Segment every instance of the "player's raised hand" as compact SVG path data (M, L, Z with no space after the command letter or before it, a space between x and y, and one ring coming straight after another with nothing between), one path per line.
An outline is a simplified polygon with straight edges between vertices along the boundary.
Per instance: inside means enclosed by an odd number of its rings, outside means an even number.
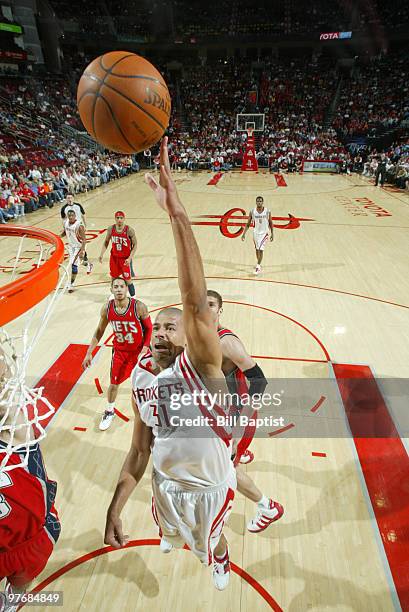
M108 512L106 523L104 539L104 543L113 547L117 549L122 547L126 545L129 541L129 536L123 534L122 527L122 520L118 517L113 517Z
M175 184L172 177L169 160L168 151L168 138L164 137L161 142L160 155L160 168L159 181L148 172L145 176L145 180L154 193L157 202L161 208L167 212L171 216L179 212L184 210L184 208L180 201Z

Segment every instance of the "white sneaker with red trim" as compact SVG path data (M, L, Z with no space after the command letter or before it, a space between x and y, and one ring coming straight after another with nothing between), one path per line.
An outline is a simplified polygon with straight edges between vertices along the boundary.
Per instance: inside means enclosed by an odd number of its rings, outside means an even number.
M256 533L260 532L266 529L269 525L278 520L283 516L284 510L282 506L277 502L275 502L269 498L268 507L258 506L256 514L251 521L247 524L247 528L249 532Z
M248 449L244 451L240 457L239 462L241 464L247 464L251 463L254 459L254 454Z
M217 560L215 555L213 561L213 571L212 573L213 577L213 581L216 588L221 591L225 589L228 585L230 576L230 564L228 550L227 548L224 558L221 560Z

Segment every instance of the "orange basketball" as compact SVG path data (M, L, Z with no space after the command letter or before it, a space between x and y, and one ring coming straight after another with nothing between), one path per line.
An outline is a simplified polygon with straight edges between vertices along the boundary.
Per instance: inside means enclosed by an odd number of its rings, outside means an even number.
M103 146L111 150L122 153L135 153L151 147L161 138L169 123L171 108L170 95L164 79L155 67L143 57L124 51L113 51L98 57L89 64L80 79L77 91L77 105L81 119L88 133Z

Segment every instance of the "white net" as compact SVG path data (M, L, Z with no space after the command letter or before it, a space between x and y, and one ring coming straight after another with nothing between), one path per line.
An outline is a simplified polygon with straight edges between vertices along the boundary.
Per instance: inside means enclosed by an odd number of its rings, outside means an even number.
M53 292L26 313L5 327L0 328L0 471L9 471L22 465L27 465L30 449L46 436L44 423L48 422L55 410L44 394L44 387L29 386L27 382L30 357L37 342L47 325L57 302L63 294L68 285L69 276L68 271L64 266L60 266L59 280ZM39 268L49 257L53 247L40 240L29 244L29 249L25 248L27 237L22 235L18 240L17 249L14 241L15 256L7 280L12 282L27 272L27 252L34 254L34 262L29 265L34 269ZM9 250L13 241L6 240ZM14 453L12 463L9 459Z

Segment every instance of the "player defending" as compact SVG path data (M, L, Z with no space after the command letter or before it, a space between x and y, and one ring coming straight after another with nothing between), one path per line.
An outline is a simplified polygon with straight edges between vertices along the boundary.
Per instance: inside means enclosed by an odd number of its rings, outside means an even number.
M151 452L153 464L152 483L154 513L161 533L172 545L180 546L186 543L194 554L206 565L213 563L213 580L217 589L222 590L228 586L230 570L227 542L222 532L225 521L231 509L236 481L231 455L231 442L223 429L217 426L213 413L208 408L211 395L208 390L216 390L223 380L221 348L213 318L207 303L206 287L201 256L185 209L180 200L171 175L166 138L161 143L160 185L150 174L146 179L160 207L169 215L176 248L179 284L183 306L183 313L177 308L166 308L158 314L153 326L152 345L157 354L160 372L146 391L146 400L137 411L134 400L135 418L132 445L122 469L113 499L108 510L104 542L117 548L125 545L129 538L123 534L120 514L127 500L145 472ZM176 391L177 397L182 398L177 414L182 420L179 425L168 426L170 416L165 399L170 400ZM193 417L207 416L200 430L200 437L195 437L195 428L183 422L186 415ZM216 411L226 413L220 406L215 406ZM197 393L203 399L198 402Z
M261 271L261 264L263 257L263 253L268 237L268 230L270 230L270 241L273 241L273 225L270 211L264 207L264 198L261 196L257 196L256 201L256 207L249 212L248 220L242 235L242 241L244 241L247 232L252 222L254 223L253 237L256 253L257 263L254 272L257 276Z
M152 332L152 323L146 305L138 299L127 297L127 286L124 278L114 278L111 283L111 290L115 299L109 299L102 309L99 323L92 339L83 363L84 369L91 365L93 352L102 338L108 324L111 323L114 335L109 388L107 393L108 405L100 421L99 429L103 431L109 428L115 416L115 402L117 397L119 385L128 379L137 362L139 356L145 354L149 348Z
M69 262L71 266L71 279L68 291L70 293L74 292L73 285L78 272L78 266L83 258L84 257L86 241L85 232L85 228L81 220L77 219L76 214L74 210L70 210L67 214L67 218L64 224L64 229L60 236L67 236L68 244Z
M0 420L1 424L0 437L0 466L10 468L6 471L0 468L0 583L6 579L0 594L0 610L15 612L18 608L15 597L27 591L31 583L42 571L46 565L60 534L60 525L57 512L54 505L57 487L57 483L48 479L39 445L35 444L30 448L27 465L23 465L26 452L26 432L27 418L22 411L12 405L8 417L6 413L11 388L7 390L5 385L11 375L1 347L0 348ZM7 449L9 443L20 450L8 454ZM30 439L35 440L35 432L31 430ZM11 441L11 430L14 434Z
M72 194L68 194L66 198L66 203L62 207L60 213L64 224L65 220L67 219L67 215L70 210L73 210L76 214L76 218L82 222L85 229L86 227L85 211L83 207L80 203L74 201L74 198ZM84 250L83 265L87 267L87 274L91 273L93 268L93 264L89 262L88 257L86 250Z
M223 311L223 303L222 296L214 290L207 290L207 297L208 304L213 314L222 349L222 368L230 392L233 396L247 394L251 396L262 394L265 389L267 382L262 370L248 353L240 339L230 330L220 325L220 316ZM263 495L255 484L239 465L249 463L254 459L254 455L248 448L254 436L255 427L249 425L244 431L243 437L239 440L233 460L236 468L237 478L237 488L240 493L258 505L257 513L247 525L247 529L253 533L262 531L282 517L284 510L280 504ZM247 380L251 386L247 388Z
M134 256L137 246L136 235L134 229L125 224L125 213L118 210L115 214L115 224L108 227L106 237L103 244L99 258L99 262L102 263L103 256L109 244L110 240L112 240L110 259L110 272L111 278L121 277L125 279L131 297L135 296L135 289L132 280L132 257Z

